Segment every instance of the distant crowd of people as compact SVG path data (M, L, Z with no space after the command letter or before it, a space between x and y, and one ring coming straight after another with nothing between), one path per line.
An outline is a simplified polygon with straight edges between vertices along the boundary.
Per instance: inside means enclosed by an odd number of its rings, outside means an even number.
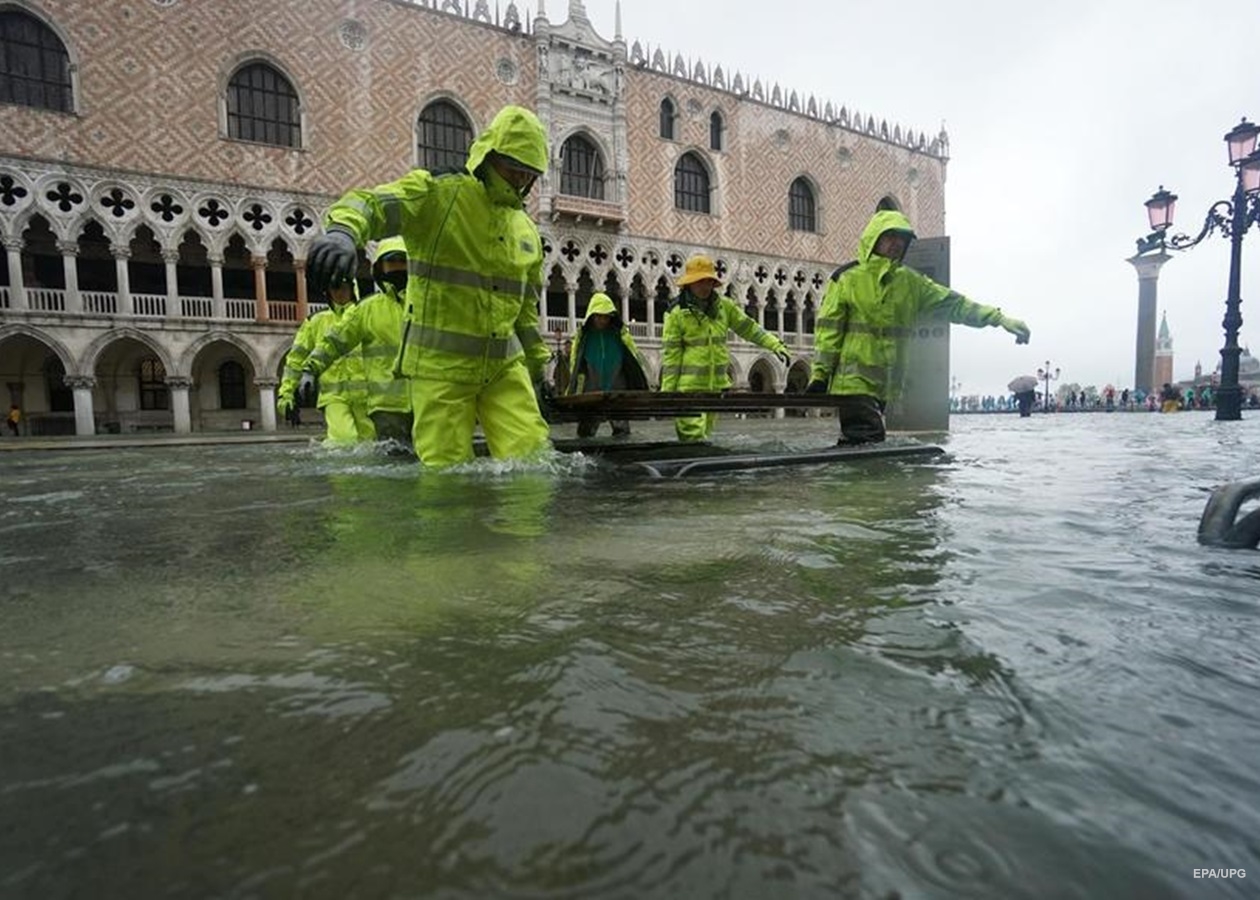
M1159 391L1131 390L1127 388L1118 391L1109 385L1100 392L1094 389L1062 391L1051 395L1047 406L1044 393L1037 392L1031 408L1037 411L1070 412L1115 411L1143 412L1215 409L1215 398L1210 385L1181 388L1166 382ZM996 413L1013 412L1019 409L1018 394L969 396L951 398L950 408L953 413ZM1251 409L1260 408L1260 394L1251 390L1244 396L1243 404Z

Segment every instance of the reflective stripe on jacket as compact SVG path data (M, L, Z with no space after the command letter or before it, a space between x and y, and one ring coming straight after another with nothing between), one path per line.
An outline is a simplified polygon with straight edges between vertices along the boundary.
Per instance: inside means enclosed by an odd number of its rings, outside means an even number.
M366 386L368 411L410 412L410 395L406 378L394 375L404 321L404 313L401 302L393 295L391 290L374 294L356 305L319 339L308 360L307 367L319 374L352 351L357 351L362 361Z
M841 395L871 395L887 402L898 395L902 377L901 356L903 342L914 333L916 323L925 313L943 313L951 322L975 327L998 326L1001 320L1001 309L980 305L899 262L872 254L877 240L886 231L898 231L913 236L909 221L901 212L888 210L875 213L860 237L858 262L844 269L830 281L815 323L815 354L811 369L811 380L829 382L829 393Z
M537 228L524 210L522 200L484 161L492 150L545 170L547 157L545 133L535 115L517 107L506 107L471 147L465 173L435 176L418 168L397 181L368 190L350 191L330 209L326 222L351 231L359 244L397 234L406 241L409 270L400 369L402 375L434 380L477 384L493 381L505 367L524 361L537 379L551 357L538 328L538 302L541 295L543 251Z
M730 356L727 344L730 331L776 354L787 348L778 337L766 331L734 302L728 298L714 294L707 309L685 292L677 298L665 317L662 338L661 390L691 392L721 390L731 387L732 382L729 374Z
M298 330L292 348L286 356L280 392L280 396L293 396L311 354L323 338L354 308L353 303L340 307L332 306L309 317ZM333 400L346 403L365 402L367 397L367 385L361 353L353 352L336 361L319 373L319 394L317 405L321 409Z

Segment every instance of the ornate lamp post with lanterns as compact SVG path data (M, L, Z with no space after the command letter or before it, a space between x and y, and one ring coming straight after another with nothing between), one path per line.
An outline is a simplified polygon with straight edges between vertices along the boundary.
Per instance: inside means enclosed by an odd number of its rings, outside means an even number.
M1161 263L1168 258L1166 250L1187 250L1197 245L1210 233L1219 232L1231 241L1230 270L1224 320L1225 343L1221 351L1221 378L1216 393L1216 421L1241 420L1242 393L1238 381L1240 349L1237 335L1241 326L1241 252L1243 239L1250 226L1260 220L1260 151L1255 150L1260 127L1244 119L1225 136L1229 154L1229 164L1235 169L1236 183L1232 199L1216 201L1209 209L1202 228L1194 238L1181 234L1165 239L1171 227L1177 196L1161 188L1145 203L1152 232L1137 242L1138 254L1129 262L1146 259Z
M1044 368L1039 368L1037 372L1038 379L1045 382L1045 391L1043 401L1043 410L1048 413L1050 410L1050 382L1059 380L1062 371L1057 367L1051 371L1051 363L1048 359L1044 364Z

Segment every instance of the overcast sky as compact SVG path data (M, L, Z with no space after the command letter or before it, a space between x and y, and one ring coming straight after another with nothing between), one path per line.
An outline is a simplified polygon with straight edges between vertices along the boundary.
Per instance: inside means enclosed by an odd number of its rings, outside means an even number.
M961 293L1025 319L1032 329L1032 344L1018 347L1003 331L953 328L953 369L964 394L1000 392L1014 375L1033 371L1048 359L1068 383L1132 385L1136 336L1137 273L1126 261L1148 228L1143 203L1162 184L1179 196L1174 231L1197 233L1212 202L1230 197L1234 184L1223 137L1243 116L1260 122L1260 71L1254 53L1260 38L1260 1L1196 3L1190 0L1062 0L1056 3L998 0L766 3L660 0L623 0L623 36L768 81L932 134L945 122L952 143L946 186L946 228L952 240L952 283ZM1229 255L1228 241L1213 237L1166 263L1159 278L1159 303L1174 337L1176 378L1190 377L1196 360L1209 372L1219 363ZM1243 327L1240 340L1260 355L1260 229L1254 229L1243 248ZM614 0L585 0L595 30L610 39L614 31ZM565 18L568 0L550 0L547 13L555 23ZM851 259L854 248L836 247L835 260Z

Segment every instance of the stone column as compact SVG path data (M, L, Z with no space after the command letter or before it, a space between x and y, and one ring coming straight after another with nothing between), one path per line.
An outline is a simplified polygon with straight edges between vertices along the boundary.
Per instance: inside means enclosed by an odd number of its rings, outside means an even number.
M645 303L648 326L648 337L658 337L658 328L655 319L655 313L656 301L654 292L649 292L646 297Z
M65 294L66 312L83 312L82 298L79 292L77 272L77 256L79 249L77 242L69 241L57 241L57 248L62 255L65 278Z
M260 420L263 431L272 432L277 431L276 406L275 390L277 385L277 380L273 378L257 378L254 382L259 391L260 409Z
M307 318L308 310L308 289L306 275L306 259L294 259L294 268L296 279L296 321L300 324Z
M260 322L269 321L269 313L267 301L266 277L267 260L265 256L251 255L250 265L253 270L256 306L256 320Z
M578 287L576 283L570 282L566 282L565 286L567 299L568 332L572 334L576 332L577 324L576 295Z
M1140 254L1126 260L1136 268L1139 281L1139 289L1134 387L1148 393L1158 388L1155 384L1155 364L1157 313L1157 281L1160 267L1172 257L1162 251L1145 256Z
M797 308L795 338L796 346L800 347L803 343L804 330L803 326L805 309L804 305L804 301L798 298L797 301Z
M161 251L165 266L165 282L166 308L165 313L168 318L182 318L182 311L178 293L178 287L177 264L180 258L180 250L167 248Z
M765 325L765 303L763 299L758 299L755 306L757 323L764 329Z
M28 304L25 291L21 252L23 245L22 237L18 236L14 238L7 238L3 241L6 252L10 284L9 289L11 309L28 309Z
M191 378L179 376L166 376L165 381L170 394L173 417L174 431L178 434L186 434L191 433L190 398Z
M135 313L130 291L128 261L131 254L129 246L116 244L110 246L111 255L115 258L118 301L119 299L118 311L120 315L131 315Z
M93 400L94 377L78 375L64 377L64 383L72 389L75 412L76 435L85 436L95 435L95 426Z
M784 335L784 322L785 318L784 311L785 301L781 298L776 297L776 311L777 327L776 329L778 337L782 340Z
M226 309L224 295L222 270L224 259L221 254L208 254L208 261L211 267L212 289L212 317L219 320L226 319Z

